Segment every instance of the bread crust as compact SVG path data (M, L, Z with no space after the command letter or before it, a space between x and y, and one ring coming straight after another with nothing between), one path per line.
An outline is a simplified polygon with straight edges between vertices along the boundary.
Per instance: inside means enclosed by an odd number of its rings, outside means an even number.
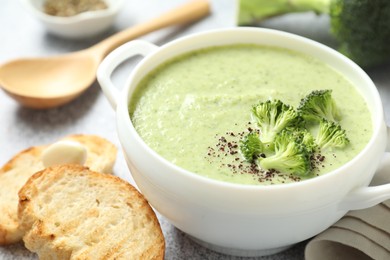
M31 251L37 253L40 259L164 259L165 241L156 215L144 197L130 184L116 176L100 174L78 165L62 165L60 166L50 167L35 174L29 179L19 192L19 206L18 211L20 228L26 232L23 239L27 248Z
M49 145L43 145L28 148L18 153L5 164L0 170L0 245L6 245L22 241L23 232L19 228L17 213L18 203L18 191L35 172L42 170L44 166L40 158L43 151ZM85 164L94 170L106 173L111 173L116 158L117 150L113 144L107 140L98 136L92 135L87 135L77 134L68 136L60 140L72 140L83 144L87 149L87 160Z
M43 169L43 165L38 158L46 146L38 146L36 147L31 147L20 152L6 163L0 170L0 213L0 245L7 245L21 241L23 233L19 228L17 213L18 201L17 193L19 189L24 183L35 171ZM21 168L23 172L20 173L14 170ZM28 162L29 166L25 167L22 165L26 162ZM30 173L26 172L30 170Z

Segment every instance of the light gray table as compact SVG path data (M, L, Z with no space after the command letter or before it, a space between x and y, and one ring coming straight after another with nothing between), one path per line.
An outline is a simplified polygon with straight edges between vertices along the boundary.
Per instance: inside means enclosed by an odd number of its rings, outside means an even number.
M46 111L35 111L21 107L0 90L0 165L4 164L15 154L21 150L31 146L49 143L65 135L77 133L96 134L107 138L119 147L119 142L116 134L114 113L100 90L98 84L94 83L92 87L79 98L66 106ZM168 1L154 0L143 1L139 0L127 1L114 26L107 32L97 37L78 41L67 40L56 37L47 33L41 24L26 12L18 1L12 0L2 0L0 11L0 64L17 57L48 56L83 49L120 30L146 20L185 1L186 0L172 0ZM214 0L213 5L213 13L210 17L190 26L170 28L149 35L142 38L160 45L171 40L184 35L211 29L234 26L234 0ZM216 253L198 245L191 240L183 233L168 223L162 216L158 216L166 239L166 259L244 259L239 257L228 256ZM331 46L335 44L327 32L329 19L324 16L318 16L309 13L275 18L267 22L262 26L293 32L319 41ZM390 123L390 66L368 71L380 91L386 112L386 121ZM35 255L28 252L21 243L7 247L0 247L0 259L36 259ZM259 259L303 259L305 241L287 251L276 255L256 258ZM129 72L137 61L133 59L120 67L114 76L114 82L119 86L123 84ZM123 157L120 152L114 170L116 174L134 184L126 165Z

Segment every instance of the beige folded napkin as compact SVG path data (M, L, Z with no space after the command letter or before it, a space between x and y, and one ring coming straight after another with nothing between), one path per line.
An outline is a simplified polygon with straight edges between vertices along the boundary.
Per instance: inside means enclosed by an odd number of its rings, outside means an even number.
M311 240L307 245L305 251L305 260L362 260L366 259L383 260L390 260L390 200L389 200L370 208L361 210L350 211L344 217L329 228ZM381 168L371 185L379 185L390 181L389 165Z

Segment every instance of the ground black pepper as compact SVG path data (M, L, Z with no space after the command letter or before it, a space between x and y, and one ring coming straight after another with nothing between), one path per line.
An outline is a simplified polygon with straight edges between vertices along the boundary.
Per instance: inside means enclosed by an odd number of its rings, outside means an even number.
M279 182L284 183L291 181L298 182L302 180L299 176L281 174L277 171L273 169L267 170L263 170L255 163L248 163L241 155L237 156L240 152L240 140L249 133L254 132L260 134L260 131L249 126L252 123L248 122L247 125L246 130L241 132L235 132L229 131L222 135L215 134L216 144L213 146L209 146L205 158L211 163L218 163L220 164L219 168L228 168L232 174L248 174L252 175L254 179L261 183L266 181L270 184L275 184L273 181L276 176ZM311 165L313 169L321 167L325 167L323 163L326 159L321 153L311 156ZM231 161L226 162L226 159L228 155L237 155L232 157ZM265 158L266 154L261 154L258 156Z
M102 0L45 0L43 7L43 11L49 15L67 17L76 15L83 12L92 11L102 10L108 8L107 4Z
M250 127L251 123L248 122L246 130L241 132L235 132L229 131L222 135L215 134L216 144L208 147L206 159L211 163L218 163L220 164L219 168L227 167L232 174L249 174L260 183L265 182L272 184L275 177L279 178L280 182L285 183L289 181L299 182L301 178L291 174L289 175L281 174L277 171L272 169L270 170L263 170L255 163L249 163L241 156L232 156L231 161L224 163L222 157L225 158L229 155L238 155L240 151L240 142L247 134L255 131L260 135L260 130ZM324 167L323 162L325 161L325 157L319 153L311 157L311 163L313 168ZM265 158L265 154L258 155Z

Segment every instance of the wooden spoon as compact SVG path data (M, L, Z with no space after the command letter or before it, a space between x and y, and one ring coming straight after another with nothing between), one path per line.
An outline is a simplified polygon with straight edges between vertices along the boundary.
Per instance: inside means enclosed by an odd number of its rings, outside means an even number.
M59 56L45 58L27 59L23 59L15 60L5 64L0 67L0 84L7 94L8 94L24 106L37 109L45 109L59 106L69 102L84 92L95 80L97 68L104 57L111 51L117 47L130 40L151 32L171 25L191 22L199 19L209 14L210 10L209 4L207 0L193 0L145 23L137 25L118 33L87 49Z

